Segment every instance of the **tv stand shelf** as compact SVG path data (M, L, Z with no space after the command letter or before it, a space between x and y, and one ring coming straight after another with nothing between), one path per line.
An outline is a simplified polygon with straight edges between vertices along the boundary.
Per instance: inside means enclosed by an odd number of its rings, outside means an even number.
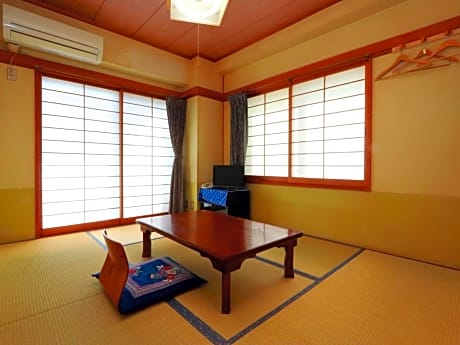
M233 189L211 188L200 188L198 199L200 203L200 208L215 211L222 210L226 210L228 215L249 219L250 210L249 195L249 190L245 189Z

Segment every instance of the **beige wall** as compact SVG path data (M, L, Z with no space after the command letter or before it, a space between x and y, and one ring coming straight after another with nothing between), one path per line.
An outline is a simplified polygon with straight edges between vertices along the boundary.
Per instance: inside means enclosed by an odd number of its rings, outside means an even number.
M17 81L6 81L7 65L0 63L0 123L0 243L2 243L34 238L35 234L34 219L35 215L34 190L35 169L34 150L35 131L34 124L34 72L27 69L15 67L17 71Z
M224 90L228 92L263 79L307 65L373 43L398 35L459 15L460 11L460 1L452 0L427 1L423 0L391 1L373 1L345 0L287 29L282 32L256 44L217 63L219 70L225 71L225 81ZM354 11L360 11L359 4L375 3L370 8L375 8L384 4L398 3L384 10L335 29L329 23L346 22L354 18ZM267 55L260 55L260 51L273 51L278 47L284 47L290 36L296 36L296 32L302 32L303 39L297 44ZM318 32L317 36L309 38L308 31Z
M249 185L251 192L251 215L253 219L296 228L309 234L399 255L459 268L460 264L460 231L460 155L460 119L458 115L460 107L460 64L453 64L447 67L419 71L375 82L373 90L372 192L363 192L260 185L255 184ZM460 14L460 2L447 0L428 2L421 0L408 0L381 12L240 68L227 74L225 87L226 91L314 62L440 21ZM373 64L375 75L391 64L398 55L390 54L374 59ZM404 52L412 56L423 47L418 47ZM433 42L434 48L441 42Z

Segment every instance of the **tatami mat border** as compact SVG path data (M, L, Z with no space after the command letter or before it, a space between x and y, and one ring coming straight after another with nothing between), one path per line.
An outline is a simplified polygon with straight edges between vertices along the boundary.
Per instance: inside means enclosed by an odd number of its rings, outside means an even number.
M221 344L223 345L228 343L226 339L208 325L182 304L175 299L171 299L166 303L172 308L188 322L204 336L212 342L212 344Z
M255 329L263 323L305 294L360 255L366 249L357 247L358 250L352 255L335 267L321 277L317 277L306 272L295 269L294 273L314 281L313 283L297 293L262 317L257 320L244 329L228 339L226 339L182 304L176 299L172 299L167 302L169 306L173 309L203 335L215 345L231 345ZM278 267L276 268L284 269L284 265L274 261L259 256L255 256L256 259L263 262ZM106 251L107 249L106 245L96 236L90 232L86 233L94 240ZM141 243L140 242L130 243L126 245Z
M265 263L270 264L279 268L284 269L284 265L275 261L265 258L258 256L257 256L254 258ZM321 279L320 278L309 273L301 271L297 269L294 269L294 273L296 274L315 281L319 279Z
M286 307L311 290L333 274L349 263L366 250L364 248L360 248L359 250L338 265L308 286L268 313L228 340L223 344L230 345L232 344L256 328Z
M231 345L255 329L263 323L318 285L333 274L349 263L366 250L360 247L359 250L335 267L325 274L320 278L314 277L314 282L293 296L247 327L230 338L226 339L204 322L178 301L174 299L167 303L195 328L214 344L225 345ZM280 268L284 268L284 266L270 260L262 259L262 261ZM302 275L308 278L307 273L296 270L296 274ZM258 259L262 258L256 257Z
M105 243L103 242L96 236L92 233L93 232L88 231L85 233L94 240L100 247L106 251L107 251L107 247Z
M106 244L102 241L90 231L88 231L85 233L98 243L100 247L107 251L107 249ZM128 243L124 243L123 246L128 246L140 243L142 243L142 239L138 241ZM150 240L155 240L160 239L163 237L159 237L157 238L153 238Z

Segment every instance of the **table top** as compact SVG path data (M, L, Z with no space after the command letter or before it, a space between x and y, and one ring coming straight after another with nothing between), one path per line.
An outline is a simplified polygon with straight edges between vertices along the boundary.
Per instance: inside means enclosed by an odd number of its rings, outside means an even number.
M223 260L252 252L256 253L275 246L279 243L281 246L284 242L303 236L301 232L259 222L227 215L222 213L209 211L192 211L180 213L137 219L136 222L160 234L186 246L218 259Z

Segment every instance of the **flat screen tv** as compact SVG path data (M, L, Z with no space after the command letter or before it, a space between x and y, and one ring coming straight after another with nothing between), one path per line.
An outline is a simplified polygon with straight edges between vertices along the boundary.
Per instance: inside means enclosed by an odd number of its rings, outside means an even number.
M232 188L244 188L244 166L238 165L213 165L213 187Z

